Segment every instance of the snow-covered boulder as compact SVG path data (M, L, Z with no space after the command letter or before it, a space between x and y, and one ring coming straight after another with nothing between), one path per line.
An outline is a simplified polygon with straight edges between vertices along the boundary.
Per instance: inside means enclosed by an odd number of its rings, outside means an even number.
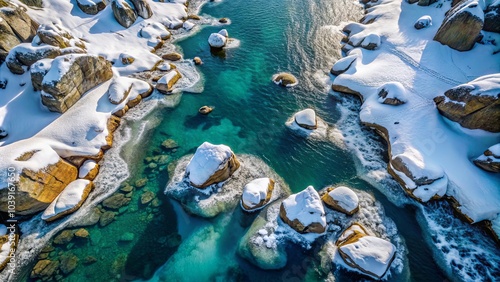
M326 221L324 208L322 202L318 193L312 186L308 186L306 189L296 194L293 194L283 201L280 207L280 218L287 224L296 231L302 234L309 233L316 233L320 234L325 232L326 228Z
M271 199L274 188L275 183L273 179L267 178L258 178L260 179L255 179L250 182L243 187L243 192L241 200L241 205L244 211L254 211L263 207L269 203Z
M193 29L196 25L193 23L189 21L187 21L183 23L183 27L184 29L189 31L189 30Z
M493 172L500 173L500 143L494 145L490 147L480 156L474 160L474 163L478 166L487 171Z
M176 70L178 69L173 69L163 76L158 80L156 85L156 89L162 93L168 93L172 90L175 83L182 77L180 73Z
M407 102L407 95L406 90L403 85L399 82L388 82L381 86L378 90L378 102L385 104L396 106L401 105Z
M389 173L405 188L408 193L419 201L426 202L432 199L438 199L442 197L446 194L448 183L448 178L441 166L433 164L430 160L425 160L421 153L412 147L408 147L403 153L393 156L389 164L388 169Z
M119 24L126 28L130 27L136 20L137 19L137 15L134 9L130 7L130 5L124 0L112 0L111 5L113 12L115 18Z
M49 110L63 113L78 101L83 94L92 88L112 78L113 75L110 62L100 56L79 54L69 54L71 55L60 56L52 61L50 68L43 78L41 85L42 95L42 102Z
M79 39L74 37L70 32L70 31L66 29L62 26L58 24L47 23L45 24L41 24L37 30L36 34L41 42L46 44L61 48L73 47L77 47L85 50L85 43Z
M217 33L227 38L229 37L227 29L223 29L221 30Z
M120 53L119 58L118 58L120 63L121 62L124 65L128 65L133 63L135 60L135 58L131 55L127 53Z
M52 202L45 210L42 215L41 218L46 221L52 221L60 218L77 210L83 203L86 199L93 188L93 184L91 181L84 179L79 179L70 183Z
M14 5L8 2L12 1L1 1L0 6L0 17L1 21L5 21L10 27L13 32L18 38L22 42L29 42L34 36L38 27L38 24L30 18L30 16L26 13L26 9L19 5Z
M226 180L241 166L237 158L229 147L224 145L214 145L208 142L205 142L199 146L187 167L186 172L192 185L198 188L203 188Z
M159 41L164 40L165 40L171 37L171 33L166 29L164 25L154 22L156 23L149 23L142 28L141 29L139 33L141 37L145 38L149 40L155 44L154 47Z
M395 257L396 251L396 247L389 241L373 236L368 235L366 229L361 225L356 223L347 228L339 238L336 243L339 253L344 261L347 265L374 279L381 279L386 273Z
M468 83L457 86L445 92L443 96L437 96L434 100L440 113L447 118L458 123L465 128L474 129L480 129L492 132L500 132L500 73L480 77Z
M468 1L463 1L448 11L446 18L443 21L433 40L435 40L456 50L461 51L467 51L473 48L477 38L483 28L484 20L484 13L478 0L466 0Z
M19 178L14 180L12 184L16 185L16 214L26 215L35 213L45 209L59 194L68 184L76 179L78 172L77 168L68 162L60 158L58 154L47 145L33 144L33 149L19 155L8 167L14 167L19 174ZM9 194L9 183L5 182L0 182L0 211L7 212L8 208ZM7 164L7 160L2 160L3 164Z
M298 112L294 115L294 119L295 123L301 127L309 130L313 130L317 128L317 119L315 111L312 109L305 109L303 110Z
M149 4L146 0L130 0L134 6L135 12L136 10L137 15L145 19L152 17L153 13L151 8Z
M359 200L355 192L349 188L344 186L340 186L335 188L328 188L326 192L322 197L322 199L326 206L332 209L339 211L348 215L351 215L355 213L359 210Z
M377 34L369 34L364 38L360 44L361 47L368 50L372 50L376 49L380 46L381 42L381 39L379 35Z
M212 33L209 37L208 41L209 45L213 48L222 48L226 45L227 39L227 38L219 33Z
M82 179L86 179L91 181L94 180L97 175L99 171L99 164L94 160L89 160L85 161L79 169L78 176L78 177Z
M430 26L432 25L432 20L431 16L427 15L424 15L417 20L414 25L415 29L419 30Z
M286 87L292 87L297 85L298 83L298 81L296 77L289 73L283 73L280 73L273 75L272 79L275 84L280 85Z
M493 32L500 33L500 1L493 1L493 3L486 8L485 12L485 16L483 30Z
M108 100L113 104L117 105L122 103L128 96L132 88L132 84L128 83L119 77L117 77L112 81L110 85L107 93L108 95Z
M350 55L340 59L334 64L330 71L331 74L337 76L347 71L356 60L358 57L358 56L354 54L355 55Z
M80 9L85 13L90 15L94 15L96 14L105 8L106 8L106 3L102 0L77 0L77 4Z

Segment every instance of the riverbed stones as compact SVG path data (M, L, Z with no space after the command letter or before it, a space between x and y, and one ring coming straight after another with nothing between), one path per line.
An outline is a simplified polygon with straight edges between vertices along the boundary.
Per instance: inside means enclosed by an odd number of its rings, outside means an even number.
M130 199L125 197L125 195L121 193L115 193L110 197L106 199L102 202L102 205L106 208L110 209L117 210L124 206L129 204L130 203Z
M171 139L166 139L166 140L162 142L161 146L165 149L168 150L172 150L179 147L178 143L175 140Z
M64 275L67 275L75 270L78 265L79 260L78 257L71 253L67 253L62 256L60 262L60 267L59 267L61 271Z
M148 183L148 179L146 178L140 178L142 179L138 179L135 183L135 187L140 188L144 187Z
M54 276L59 267L59 261L55 260L56 261L52 261L48 259L43 259L45 260L39 260L34 267L30 275L30 278L34 279L36 278L47 279Z
M116 213L111 211L105 211L105 212L101 214L99 222L100 227L104 227L108 225L115 220Z
M82 228L79 229L74 233L75 237L86 239L88 238L90 234L89 233L86 229Z
M54 244L59 245L63 245L67 244L73 239L74 235L74 231L72 230L64 230L56 236L53 241Z

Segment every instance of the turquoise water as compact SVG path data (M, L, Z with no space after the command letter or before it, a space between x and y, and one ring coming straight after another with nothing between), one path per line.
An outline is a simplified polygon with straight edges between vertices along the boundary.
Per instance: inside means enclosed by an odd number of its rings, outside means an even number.
M322 281L325 277L314 270L318 262L314 250L304 251L290 246L288 267L278 271L262 271L237 256L235 252L239 240L252 221L238 209L231 214L223 214L209 221L186 215L180 207L164 196L163 191L169 179L168 168L173 161L194 151L204 141L230 146L235 153L253 154L261 158L286 180L293 192L301 191L310 184L319 189L329 185L345 185L369 192L383 205L387 216L394 220L408 250L408 266L402 275L390 277L390 281L401 281L402 277L409 277L413 281L442 281L446 278L434 261L431 251L425 242L413 208L396 206L383 194L358 176L353 154L328 141L306 139L292 134L283 124L294 113L307 107L314 108L319 116L332 125L341 117L340 107L347 103L355 108L360 106L353 97L327 95L326 74L334 59L340 56L338 43L341 36L332 35L331 28L346 20L358 20L362 12L349 1L256 0L251 2L234 0L207 4L200 13L217 17L230 17L232 24L227 26L230 37L240 40L239 47L226 50L224 56L211 54L206 41L211 32L217 32L222 27L206 27L196 34L177 43L185 58L200 56L204 63L198 70L203 74L204 90L201 94L183 93L179 104L173 108L160 107L146 118L157 122L156 126L147 133L139 146L127 149L134 153L127 157L132 176L126 182L134 184L137 179L148 178L147 186L135 190L130 204L121 209L114 222L105 227L89 226L90 240L77 240L65 247L57 247L48 257L53 258L70 253L81 259L74 271L65 277L65 281L125 281L150 279L156 271L155 281ZM271 75L281 71L291 72L299 78L299 85L291 89L280 88L270 81ZM154 168L148 168L145 158L165 154L169 161ZM339 281L356 281L362 278L339 268L334 274ZM158 202L154 205L140 203L141 195L147 191L154 192ZM163 150L160 145L167 139L174 139L180 146L174 150ZM214 106L214 111L207 116L198 115L197 110L204 105ZM370 132L365 132L372 144L384 148L383 141ZM126 232L134 234L132 241L119 241ZM85 265L84 260L91 255L98 261Z

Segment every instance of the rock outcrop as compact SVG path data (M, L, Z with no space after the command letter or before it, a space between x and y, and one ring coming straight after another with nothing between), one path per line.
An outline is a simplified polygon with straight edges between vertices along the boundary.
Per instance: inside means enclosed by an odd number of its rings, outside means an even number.
M312 186L308 186L305 190L296 194L293 194L283 201L280 207L280 218L288 225L297 232L302 234L309 233L316 233L320 234L326 232L326 220L324 208L322 202L318 193Z
M447 118L458 123L465 128L474 129L480 129L492 132L500 132L500 73L481 77L468 83L455 87L445 92L443 96L437 96L434 100L440 113Z
M477 0L468 0L459 3L448 12L447 15L435 36L433 39L456 50L461 51L467 51L472 49L483 27L484 14Z
M80 9L85 13L90 15L94 15L96 14L105 8L106 8L106 3L102 0L77 0L77 4Z
M499 143L488 148L483 154L474 160L474 163L478 166L487 171L491 172L500 173L500 143Z
M38 29L36 34L42 43L61 48L73 47L77 47L82 49L86 49L84 42L79 39L74 37L70 32L70 31L66 29L60 25L51 23L50 23L40 25Z
M296 124L303 128L310 130L313 130L317 128L317 119L315 111L312 109L306 109L296 113L294 116L294 120Z
M43 6L43 1L41 0L21 0L19 1L29 6L40 8L44 7Z
M42 103L52 111L63 113L78 101L85 92L98 85L110 79L113 75L110 62L99 56L89 55L77 55L73 54L58 57L51 62L50 67L44 67L37 65L44 64L48 62L40 62L34 67L32 71L32 83L36 90L42 90ZM39 78L44 77L40 84Z
M93 184L91 181L83 179L79 179L72 182L68 185L64 189L45 210L42 215L41 218L46 221L50 222L60 218L66 215L74 212L79 209L90 193L93 189Z
M119 24L126 28L130 27L135 22L137 18L137 14L135 10L132 8L130 6L126 1L122 0L112 0L111 5L113 12L115 18Z
M16 187L16 213L23 215L35 213L45 209L63 190L66 186L77 178L77 168L64 160L60 160L37 171L33 171L27 168L23 168L19 176L19 180L15 183ZM7 212L8 208L8 187L3 187L0 191L0 211ZM39 152L26 152L16 160L19 162L27 162Z
M493 32L500 33L500 1L496 1L485 9L485 14L483 30Z
M332 209L339 211L348 215L352 215L359 210L359 200L355 192L348 188L349 187L342 186L335 188L331 187L327 189L326 193L321 197L326 206Z
M176 70L178 69L173 69L163 76L157 81L156 88L158 91L165 94L171 92L176 82L182 77L180 73Z
M395 257L396 251L396 247L390 242L377 237L368 235L366 229L360 224L355 223L345 230L336 243L339 253L346 264L372 278L377 279L381 279L386 273Z
M275 183L273 179L267 178L258 178L260 179L255 179L250 182L243 187L243 192L241 200L241 204L242 208L246 211L254 211L259 209L263 207L269 203L271 199L274 188Z
M36 62L40 60L48 58L51 59L58 57L62 54L60 48L48 45L38 46L33 46L27 42L22 44L18 45L11 50L6 58L6 62L7 66L12 73L17 74L24 74L25 70L24 66L30 67Z
M192 186L199 188L203 188L226 180L241 166L237 158L229 147L224 145L214 145L205 141L203 144L198 147L186 169L186 173Z
M282 72L284 73L279 73L274 75L272 78L273 82L278 85L280 85L286 87L290 87L294 86L298 84L298 81L296 77L289 73Z
M138 16L142 17L142 18L146 19L150 18L153 14L152 10L149 4L146 0L131 0L131 1L134 6L136 12Z

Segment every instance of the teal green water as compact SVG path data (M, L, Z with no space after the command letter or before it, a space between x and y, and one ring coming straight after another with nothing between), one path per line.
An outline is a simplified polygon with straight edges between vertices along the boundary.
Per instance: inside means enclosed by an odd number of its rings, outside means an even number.
M265 160L289 185L294 192L300 191L310 184L319 189L329 185L341 184L369 192L384 206L387 215L394 220L408 248L408 269L404 270L405 275L391 277L391 281L399 281L408 274L412 281L443 281L445 277L434 261L431 252L425 243L413 209L395 206L381 193L358 176L352 153L338 148L331 142L307 139L292 134L283 124L293 113L307 107L314 108L319 116L332 125L341 117L338 106L340 101L327 93L325 86L317 77L316 71L328 71L332 57L338 56L338 37L322 35L320 28L359 18L359 11L348 1L333 1L265 0L246 1L237 0L205 5L201 12L217 17L231 17L232 23L226 27L230 36L240 41L240 47L226 50L224 58L210 53L206 40L212 32L217 32L222 27L206 27L196 34L177 43L185 58L200 56L204 63L199 69L204 78L204 91L200 94L184 93L179 104L174 108L159 108L146 118L159 120L159 124L145 136L144 141L136 148L128 148L135 153L128 161L131 167L130 184L143 177L149 178L146 186L135 191L130 204L106 227L89 227L90 240L81 240L52 252L51 257L72 253L80 259L78 267L64 279L68 281L122 281L150 279L156 271L160 281L322 281L325 277L315 272L314 250L306 251L290 248L287 268L277 271L262 271L235 255L236 244L248 227L239 209L233 214L224 214L212 220L204 220L187 215L162 194L169 179L168 166L174 160L194 151L204 141L228 145L237 153L253 154ZM270 81L271 75L281 71L291 72L299 78L299 85L291 89L280 88ZM146 156L168 155L168 162L153 169L147 167ZM140 196L146 191L152 191L160 202L157 207L140 204ZM339 281L358 281L361 277L339 268L334 274ZM174 139L181 146L174 151L161 150L161 143L167 139ZM214 111L208 116L199 115L196 110L203 105L214 106ZM117 240L126 232L134 234L133 239L125 242ZM98 260L87 266L83 261L90 255ZM385 146L382 141L375 138L379 146Z

